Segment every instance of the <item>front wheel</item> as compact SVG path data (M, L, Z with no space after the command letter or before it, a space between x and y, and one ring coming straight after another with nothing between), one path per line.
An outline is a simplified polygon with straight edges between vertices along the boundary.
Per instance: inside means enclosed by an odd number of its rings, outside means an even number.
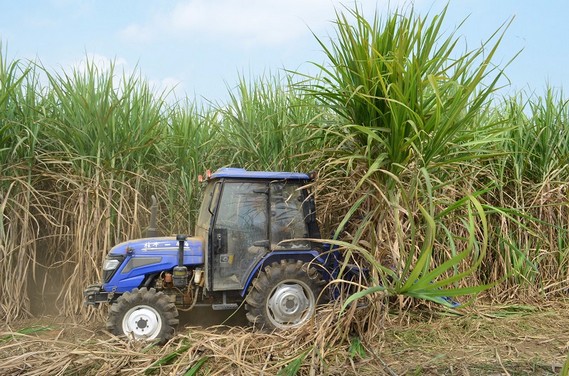
M255 326L270 330L275 329L288 329L301 326L311 319L314 314L319 296L325 283L316 269L299 260L281 260L280 264L276 262L262 270L253 282L246 299L247 307L247 319Z
M115 335L124 336L135 340L144 341L149 341L156 340L160 343L164 343L172 337L174 333L174 328L178 323L178 312L175 306L165 294L158 292L154 289L141 288L122 294L110 308L107 324L107 329Z

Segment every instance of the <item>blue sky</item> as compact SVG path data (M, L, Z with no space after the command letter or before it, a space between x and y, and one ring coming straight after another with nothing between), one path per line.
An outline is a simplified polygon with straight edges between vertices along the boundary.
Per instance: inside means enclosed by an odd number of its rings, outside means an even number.
M117 68L130 73L137 69L157 89L175 87L176 97L204 98L213 101L226 100L228 88L234 87L240 74L247 78L276 73L283 68L305 72L315 72L310 62L322 63L325 57L312 33L323 39L334 35L334 9L342 9L342 2L334 0L114 0L19 0L4 2L0 16L0 39L3 53L10 61L15 59L39 61L51 71L59 72L81 66L87 56L103 68L113 59ZM522 53L504 70L511 82L504 92L526 91L542 94L546 85L561 88L569 86L569 0L532 1L528 0L457 0L453 1L425 0L406 1L358 0L365 15L413 4L416 12L435 14L448 3L446 26L450 32L465 20L458 33L469 46L476 48L504 23L514 17L494 62L503 67L518 51ZM351 6L354 0L343 2Z

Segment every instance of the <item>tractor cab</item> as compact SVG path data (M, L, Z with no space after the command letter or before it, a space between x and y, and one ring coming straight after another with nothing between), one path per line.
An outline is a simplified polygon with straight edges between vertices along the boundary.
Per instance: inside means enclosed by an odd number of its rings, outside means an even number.
M310 250L314 245L308 240L320 237L314 214L315 206L313 200L305 186L310 180L308 174L269 172L250 172L242 169L226 168L219 170L207 178L207 183L194 234L203 239L206 252L205 288L212 291L243 290L261 260L271 252L290 252L295 253Z

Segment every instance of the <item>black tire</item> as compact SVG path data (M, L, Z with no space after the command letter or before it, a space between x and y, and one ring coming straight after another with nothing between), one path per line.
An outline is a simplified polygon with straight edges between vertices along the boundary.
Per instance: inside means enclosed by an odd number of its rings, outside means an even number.
M281 260L280 263L275 262L261 271L252 283L246 298L247 319L253 326L267 330L296 328L303 325L313 317L317 304L323 301L319 296L325 284L320 275L315 268L299 260Z
M118 336L125 336L131 339L142 341L156 341L162 344L166 342L173 337L175 328L179 324L178 316L178 312L175 304L171 302L168 296L161 292L157 292L154 288L149 289L145 288L138 289L136 288L131 292L127 292L120 296L111 306L109 310L109 315L106 326L109 331Z

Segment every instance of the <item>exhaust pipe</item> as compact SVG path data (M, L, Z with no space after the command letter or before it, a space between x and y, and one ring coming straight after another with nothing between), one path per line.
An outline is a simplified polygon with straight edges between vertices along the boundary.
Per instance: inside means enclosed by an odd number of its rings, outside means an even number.
M146 237L151 238L149 237L154 237L158 236L157 225L157 213L158 207L157 200L154 194L153 196L152 194L151 199L152 203L150 209L151 214L150 215L150 219L149 226L146 231Z

